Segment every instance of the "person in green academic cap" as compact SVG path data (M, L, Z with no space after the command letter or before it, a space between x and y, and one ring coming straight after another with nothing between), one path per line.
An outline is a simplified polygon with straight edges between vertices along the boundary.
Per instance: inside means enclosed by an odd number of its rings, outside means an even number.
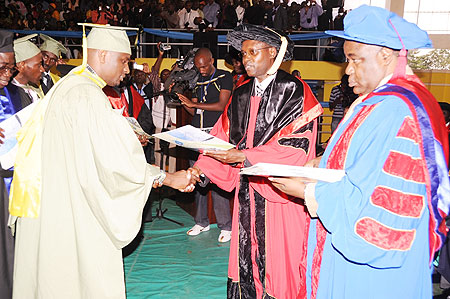
M40 34L40 37L45 41L41 44L40 48L42 55L42 63L44 70L42 77L40 87L45 95L50 89L60 78L58 73L53 69L58 63L62 53L66 53L67 49L58 41L44 34Z
M18 217L16 224L16 258L14 268L13 298L126 298L121 249L133 239L139 230L142 218L142 212L152 186L166 185L185 191L192 190L190 171L181 171L167 175L157 167L147 164L141 144L125 118L113 109L102 89L105 85L116 86L129 71L128 64L131 52L130 45L126 32L120 27L96 26L89 32L83 65L74 69L54 86L39 104L21 134L16 165L28 164L21 168L16 167L10 207L11 214ZM26 143L36 126L43 136L28 149ZM30 155L40 151L33 160L22 159L23 149ZM36 197L27 197L33 190L41 190ZM34 171L36 179L32 180L26 174ZM32 184L40 181L41 185L34 189ZM33 123L41 117L43 122Z
M12 82L16 86L20 87L21 91L20 92L23 103L28 104L43 98L44 95L39 88L40 81L44 70L42 66L42 57L41 50L33 43L29 40L37 36L36 34L33 34L14 40L14 48L17 73Z

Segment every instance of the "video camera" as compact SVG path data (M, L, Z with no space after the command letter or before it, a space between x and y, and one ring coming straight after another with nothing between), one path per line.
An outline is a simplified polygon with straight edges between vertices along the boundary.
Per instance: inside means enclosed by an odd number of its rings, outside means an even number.
M175 66L166 81L164 85L164 90L160 94L164 95L165 102L166 102L168 107L171 108L181 105L181 102L176 94L177 93L183 93L187 90L191 90L195 87L200 75L194 64L194 57L196 52L199 48L194 48L188 52L185 58L182 58L177 61ZM170 93L169 88L172 83L174 83Z

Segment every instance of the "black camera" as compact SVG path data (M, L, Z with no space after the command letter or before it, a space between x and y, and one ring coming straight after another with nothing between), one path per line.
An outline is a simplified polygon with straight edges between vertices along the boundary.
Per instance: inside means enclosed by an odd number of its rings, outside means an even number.
M307 22L308 24L311 23L312 19L311 18L307 18Z
M174 68L164 84L165 90L160 93L164 95L165 103L166 101L168 108L172 108L181 105L181 102L178 97L176 93L180 93L181 94L185 91L190 89L191 91L195 87L200 75L194 64L194 58L197 48L196 48L189 51L185 58L178 61L176 67ZM174 84L170 92L168 91L169 87L173 82Z

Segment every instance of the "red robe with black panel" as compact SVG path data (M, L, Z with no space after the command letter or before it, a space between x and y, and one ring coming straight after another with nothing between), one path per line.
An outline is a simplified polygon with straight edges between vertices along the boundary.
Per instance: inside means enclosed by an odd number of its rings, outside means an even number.
M227 192L236 188L235 195L229 263L228 298L295 298L300 288L305 282L301 274L306 263L303 252L306 245L307 233L304 228L308 215L303 205L298 199L292 198L276 190L266 178L240 176L238 168L201 155L196 163L209 179ZM246 155L245 167L261 162L285 164L302 166L309 160L315 157L315 150L317 131L316 119L323 111L307 84L283 71L279 70L275 78L266 89L262 97L252 96L254 85L253 78L236 89L224 112L210 133L235 145L237 149L242 150Z

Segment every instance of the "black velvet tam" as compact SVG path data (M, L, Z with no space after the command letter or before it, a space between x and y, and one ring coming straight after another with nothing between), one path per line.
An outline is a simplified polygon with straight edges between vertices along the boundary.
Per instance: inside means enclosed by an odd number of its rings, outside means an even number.
M274 47L279 51L281 44L281 36L283 36L287 39L288 43L287 49L283 59L283 61L293 60L294 43L285 35L272 29L267 28L262 26L249 24L244 24L235 28L232 32L228 33L227 38L230 45L239 51L241 51L242 42L248 40L254 40L262 42Z

